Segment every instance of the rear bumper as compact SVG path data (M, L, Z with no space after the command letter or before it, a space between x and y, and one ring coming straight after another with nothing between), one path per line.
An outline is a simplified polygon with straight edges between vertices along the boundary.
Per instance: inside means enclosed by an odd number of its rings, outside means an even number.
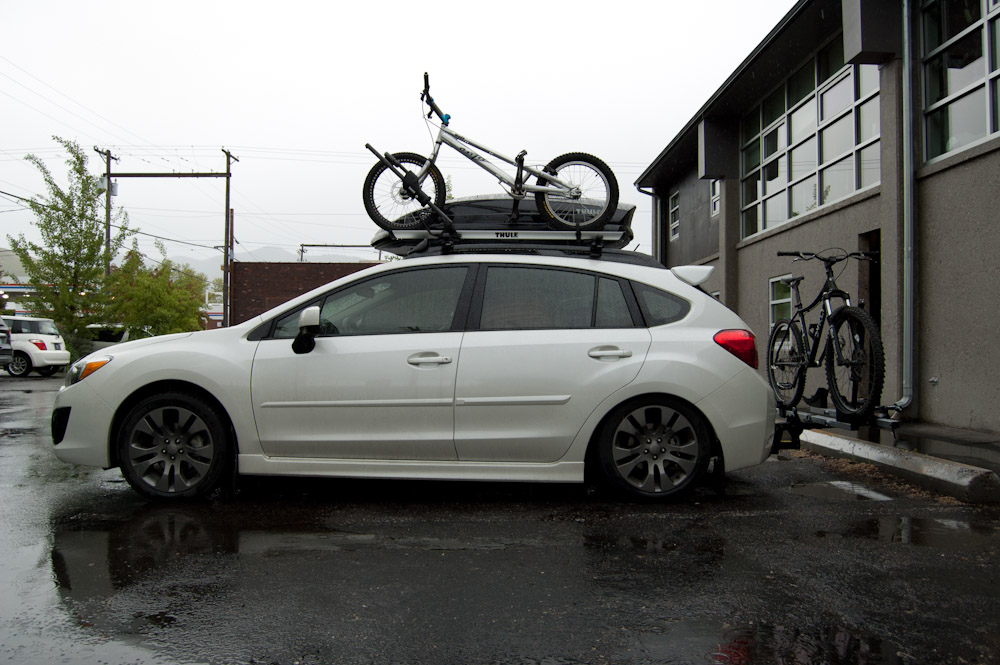
M726 470L730 471L760 464L770 455L776 413L773 393L761 376L751 369L747 368L696 405L709 419L722 446Z

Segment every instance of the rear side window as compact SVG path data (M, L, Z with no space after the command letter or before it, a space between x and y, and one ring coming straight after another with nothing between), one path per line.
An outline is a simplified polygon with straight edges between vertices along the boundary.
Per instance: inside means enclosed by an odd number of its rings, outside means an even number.
M648 327L653 327L672 323L680 320L685 317L690 310L690 303L680 297L642 283L633 283L633 289Z
M522 266L491 266L487 272L483 294L480 328L486 330L609 328L633 327L634 323L626 298L618 281L583 272Z

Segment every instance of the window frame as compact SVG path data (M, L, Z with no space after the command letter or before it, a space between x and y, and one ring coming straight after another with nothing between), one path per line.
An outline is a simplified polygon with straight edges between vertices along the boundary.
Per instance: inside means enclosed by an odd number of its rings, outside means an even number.
M932 48L927 44L927 22L931 8L945 9L948 0L924 0L920 5L919 25L920 61L921 135L924 163L934 163L957 153L974 147L993 138L1000 132L1000 42L1000 0L980 0L980 17ZM943 97L932 102L929 99L931 63L946 56L949 51L974 34L978 34L982 53L982 71L977 78L953 90L949 89ZM949 110L970 102L981 107L983 118L982 135L951 147L947 147L956 137L948 120L948 126L939 137L931 127L940 117L949 118ZM973 99L980 94L982 101ZM936 150L940 141L941 151Z
M781 275L768 279L768 299L769 331L780 320L787 318L790 319L793 312L791 287L786 287L788 290L788 298L774 298L774 285L779 283L784 279L792 278L792 273ZM788 304L788 316L775 318L775 306Z
M710 217L716 217L720 215L721 211L721 195L722 183L721 179L714 179L710 181Z
M844 64L820 82L821 70L826 62L837 62L834 52L843 35L838 35L823 45L766 94L740 122L740 238L745 239L786 223L797 217L880 183L880 157L878 170L861 162L862 152L871 157L871 146L881 145L881 93L877 66ZM843 177L834 180L834 170L850 166L850 190L837 196L826 196L826 182L843 182ZM862 139L861 112L871 108L873 100L878 100L878 128ZM785 110L765 125L762 110L780 94L784 94ZM835 152L824 155L824 137L833 138L835 130L850 136L849 142L841 139ZM809 185L811 180L813 193L803 205L798 197ZM842 100L834 109L825 109L823 102L827 100ZM813 88L804 93L807 74L812 71ZM879 177L873 181L864 180L877 170ZM796 128L803 121L806 127L804 131ZM867 90L862 83L873 83Z
M669 239L672 241L679 239L680 213L680 191L675 191L668 197L668 219Z

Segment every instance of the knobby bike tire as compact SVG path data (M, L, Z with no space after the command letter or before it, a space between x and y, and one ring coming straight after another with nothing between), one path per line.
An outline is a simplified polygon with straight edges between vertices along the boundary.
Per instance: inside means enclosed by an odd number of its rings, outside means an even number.
M806 363L805 350L802 331L794 321L787 319L781 319L775 323L769 336L767 350L767 377L778 405L787 408L793 408L802 397L805 383Z
M855 423L865 421L879 404L884 383L884 350L878 326L867 312L857 307L845 306L835 312L831 317L825 356L827 381L831 397L839 416ZM836 356L832 341L835 334L840 343L842 356L847 364L843 366Z
M581 199L577 200L546 192L535 192L537 210L548 222L550 227L559 230L596 230L602 228L612 217L617 209L619 194L617 179L610 168L600 159L585 153L567 153L552 160L544 167L545 172L569 181L583 190ZM537 184L544 187L549 181L539 176Z
M404 192L401 180L381 162L377 162L368 173L363 185L363 198L366 211L371 219L380 227L389 231L423 228L422 218L416 213L424 207L418 201ZM440 208L444 206L446 198L446 184L440 170L432 163L421 187L435 205ZM402 152L392 154L397 160L405 165L412 165L411 171L419 170L428 161L426 157L414 153ZM432 215L426 218L431 225L436 223Z

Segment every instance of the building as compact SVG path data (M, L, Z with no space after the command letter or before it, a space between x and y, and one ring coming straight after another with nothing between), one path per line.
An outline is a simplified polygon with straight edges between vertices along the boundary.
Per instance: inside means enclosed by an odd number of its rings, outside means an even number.
M769 325L790 312L789 291L776 280L790 274L805 275L801 295L811 300L823 283L822 265L776 257L776 250L879 250L880 262L848 262L838 282L880 322L886 353L886 382L881 403L904 405L903 418L949 428L1000 433L1000 388L989 372L1000 365L1000 346L994 343L993 315L1000 307L1000 228L996 217L1000 194L1000 0L800 0L638 178L636 187L653 196L654 253L665 265L702 264L717 267L706 288L738 312L758 332L758 350L763 354ZM824 384L821 370L813 370L805 394Z
M236 262L232 264L230 320L233 325L247 320L310 290L358 271L379 264L370 262L358 263L320 263Z

